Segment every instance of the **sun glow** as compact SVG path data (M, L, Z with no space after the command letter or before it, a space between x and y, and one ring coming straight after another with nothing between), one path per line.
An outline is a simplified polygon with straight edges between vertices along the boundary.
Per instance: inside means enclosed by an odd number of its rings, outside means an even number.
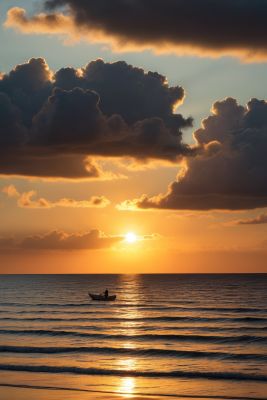
M126 240L129 242L134 242L136 239L136 235L132 233L128 233L126 236Z

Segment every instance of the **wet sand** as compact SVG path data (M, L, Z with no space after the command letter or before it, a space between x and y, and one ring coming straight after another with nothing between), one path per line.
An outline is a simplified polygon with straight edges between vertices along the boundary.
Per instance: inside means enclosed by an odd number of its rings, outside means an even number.
M130 394L121 394L87 391L69 390L40 388L36 388L3 386L1 384L0 389L0 396L1 400L90 400L130 400L128 399L137 400L178 400L176 399L185 400L200 400L210 400L210 397L170 396L161 396ZM227 398L227 400L231 400L231 398ZM216 400L216 397L211 399ZM219 400L223 398L217 398ZM232 399L235 400L234 396Z

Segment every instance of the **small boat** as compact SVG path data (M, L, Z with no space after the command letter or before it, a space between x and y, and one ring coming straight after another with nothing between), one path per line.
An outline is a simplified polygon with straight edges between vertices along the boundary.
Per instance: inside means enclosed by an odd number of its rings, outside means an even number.
M88 293L89 295L92 299L92 300L107 301L114 301L116 299L116 295L110 296L105 297L105 296L101 294L102 295L96 295Z

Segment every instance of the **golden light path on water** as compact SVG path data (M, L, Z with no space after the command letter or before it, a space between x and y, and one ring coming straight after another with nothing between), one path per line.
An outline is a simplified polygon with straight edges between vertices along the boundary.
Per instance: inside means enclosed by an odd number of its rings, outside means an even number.
M127 311L127 317L128 321L124 321L123 325L125 328L127 327L128 334L133 335L133 336L137 334L135 327L136 323L131 321L142 317L142 313L140 311L137 306L140 300L139 298L133 297L128 294L132 293L132 289L135 289L134 292L139 294L138 288L139 284L138 279L132 279L130 284L125 282L129 286L125 293L126 299L124 299L132 305ZM128 376L124 377L121 377L118 382L117 393L124 393L124 397L133 397L136 387L136 378ZM132 358L122 358L117 360L117 369L125 370L130 371L134 371L142 369L140 362L140 360ZM129 348L133 349L137 347L135 342L128 341L123 344L123 348ZM132 242L136 240L136 236L132 233L126 235L127 241Z
M121 377L119 381L119 386L117 390L118 393L122 393L126 396L128 397L132 397L132 396L135 392L134 390L136 385L135 380L135 378L131 377Z

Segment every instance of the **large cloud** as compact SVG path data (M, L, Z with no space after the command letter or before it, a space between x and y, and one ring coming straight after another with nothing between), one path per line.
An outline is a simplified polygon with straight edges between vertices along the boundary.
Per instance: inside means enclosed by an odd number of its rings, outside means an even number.
M93 229L88 232L67 234L62 231L53 230L47 233L43 236L33 234L24 238L21 241L17 242L12 234L9 238L0 237L0 249L17 249L59 250L70 250L95 249L108 248L117 243L122 241L126 238L122 235L114 236L107 236L98 229Z
M82 69L64 68L52 74L43 58L37 58L18 66L7 75L3 75L0 81L0 112L3 116L0 122L0 142L4 145L1 149L0 175L12 175L76 179L91 178L108 179L115 178L114 174L105 172L88 156L117 157L131 157L138 160L154 159L175 162L185 155L193 154L195 150L182 142L182 129L192 126L192 118L185 119L179 114L174 114L175 108L184 101L185 91L181 86L169 87L166 78L156 72L145 73L142 68L135 68L122 61L114 63L105 63L101 60L92 61Z
M62 151L66 154L79 154L115 157L129 156L144 159L148 158L168 160L173 160L182 155L191 153L191 148L181 143L181 135L177 128L167 128L162 119L157 117L153 117L137 122L131 126L127 125L120 115L113 115L108 118L103 115L98 107L99 95L94 91L77 88L67 91L55 87L52 94L45 103L42 110L33 118L33 125L28 143L29 146L57 149L58 153Z
M265 23L267 8L266 2L261 0L201 0L137 0L133 1L123 0L46 0L45 9L53 14L43 14L35 15L27 19L24 10L16 7L9 10L5 26L14 28L24 33L51 34L57 34L64 39L66 44L84 39L94 43L110 43L114 51L139 51L145 49L153 49L157 52L167 53L174 52L217 57L223 55L233 55L248 61L258 61L267 60ZM67 6L67 13L53 12L57 7Z
M167 127L172 126L183 127L185 123L180 115L173 114L176 107L183 102L185 95L184 89L180 86L169 87L167 81L166 77L156 72L147 71L147 73L141 68L134 67L123 61L119 61L112 63L104 63L103 59L98 59L89 63L85 67L78 70L71 68L63 68L55 73L54 77L55 81L53 86L66 90L70 90L76 87L93 90L99 94L100 98L99 107L101 111L105 116L109 117L114 114L118 114L123 118L126 123L131 125L138 121L155 117L162 118Z
M168 192L165 196L161 195L149 198L145 194L139 199L125 201L117 208L126 209L162 209L193 210L209 210L213 209L224 210L235 210L261 208L267 206L267 159L266 155L267 143L267 104L266 100L251 99L247 104L246 109L238 105L236 99L228 98L222 101L217 101L212 108L213 115L202 121L202 128L195 131L194 135L198 143L205 147L203 152L195 157L187 158L184 167L177 177L177 181L171 183Z
M31 127L31 119L42 107L44 102L51 93L51 85L53 77L53 72L49 70L48 66L43 58L32 58L26 63L17 66L8 74L3 74L0 83L0 91L8 95L12 103L19 107L22 115L21 116L22 123L27 127Z
M0 93L0 142L1 148L19 148L21 144L25 138L26 129L18 124L20 120L21 116L20 110L16 105L12 104L8 96L4 93Z
M19 107L22 113L22 120L27 122L40 111L44 103L51 94L53 89L57 87L67 91L78 87L84 90L88 89L97 92L100 98L99 109L107 117L117 114L121 116L127 124L132 124L138 121L154 117L162 118L169 127L176 123L178 128L184 125L182 117L173 113L176 107L183 102L185 95L184 89L179 86L169 87L166 77L156 72L146 72L141 68L134 67L123 61L119 61L112 63L106 63L101 59L90 61L84 68L78 69L68 67L60 69L54 75L43 58L32 58L26 63L17 66L8 74L3 74L0 83L0 92L6 93L15 105Z

